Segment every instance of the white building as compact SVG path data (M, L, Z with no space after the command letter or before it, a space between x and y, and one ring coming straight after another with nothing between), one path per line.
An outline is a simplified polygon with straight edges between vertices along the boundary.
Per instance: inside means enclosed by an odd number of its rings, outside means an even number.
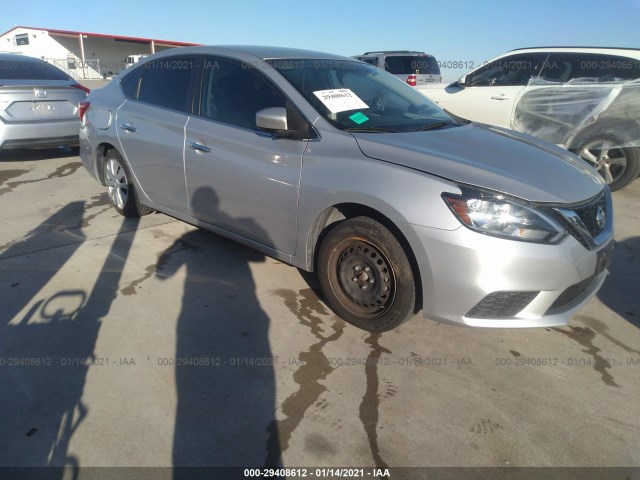
M108 78L118 73L127 67L127 60L130 56L129 63L135 62L142 56L170 48L196 45L198 44L145 38L130 37L63 30L47 29L17 26L0 35L0 52L21 54L42 59L53 64L76 79L97 79Z

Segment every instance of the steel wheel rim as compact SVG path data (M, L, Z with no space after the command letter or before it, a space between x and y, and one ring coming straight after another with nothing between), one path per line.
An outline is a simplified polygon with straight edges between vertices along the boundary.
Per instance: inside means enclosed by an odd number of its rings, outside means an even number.
M614 142L607 140L595 140L584 145L579 153L580 157L596 168L608 185L620 179L626 170L627 166L627 157L624 148L617 147Z
M337 258L335 270L338 284L342 293L351 302L344 307L355 313L373 319L378 318L389 310L395 298L396 290L396 281L394 273L386 256L374 245L361 239L348 239L336 248Z
M123 209L127 203L129 193L128 182L125 171L121 164L116 159L108 159L106 166L106 179L108 194L112 203L120 209Z

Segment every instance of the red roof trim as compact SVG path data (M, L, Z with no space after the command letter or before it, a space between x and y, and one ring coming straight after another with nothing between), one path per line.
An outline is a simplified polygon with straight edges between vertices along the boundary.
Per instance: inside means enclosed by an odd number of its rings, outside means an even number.
M51 34L80 35L84 35L93 37L113 39L124 41L151 43L152 41L157 44L180 46L199 46L201 44L158 39L113 35L65 30L41 28L22 26L16 26L1 34L0 36L4 36L14 30L20 28L34 30L46 31Z

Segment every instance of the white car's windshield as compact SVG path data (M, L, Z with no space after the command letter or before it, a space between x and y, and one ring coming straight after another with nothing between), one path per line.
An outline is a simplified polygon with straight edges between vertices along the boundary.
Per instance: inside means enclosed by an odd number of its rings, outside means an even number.
M417 131L459 125L453 118L432 102L409 86L392 75L366 63L352 61L309 59L284 59L267 61L283 76L310 102L321 115L339 129L351 131L390 132Z

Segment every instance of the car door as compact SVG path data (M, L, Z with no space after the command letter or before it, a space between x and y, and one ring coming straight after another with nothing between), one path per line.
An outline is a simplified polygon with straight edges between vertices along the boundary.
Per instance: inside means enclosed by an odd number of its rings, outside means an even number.
M437 103L443 108L454 114L467 119L510 129L511 120L516 98L528 83L531 77L537 75L542 67L546 54L514 54L497 59L470 73L466 77L464 85L457 83L453 84L446 88L444 93L439 96Z
M142 190L154 202L179 213L187 213L187 194L184 173L184 130L191 108L192 89L191 85L195 68L195 56L175 56L162 58L142 64L122 80L123 87L131 85L127 101L118 109L116 116L116 126L120 143L125 157Z
M288 254L294 253L296 239L297 205L303 154L308 141L278 138L260 131L256 127L256 112L267 107L285 107L287 97L257 68L251 68L245 63L224 58L208 57L204 63L198 115L191 117L186 127L185 172L190 205L190 214L196 218Z

